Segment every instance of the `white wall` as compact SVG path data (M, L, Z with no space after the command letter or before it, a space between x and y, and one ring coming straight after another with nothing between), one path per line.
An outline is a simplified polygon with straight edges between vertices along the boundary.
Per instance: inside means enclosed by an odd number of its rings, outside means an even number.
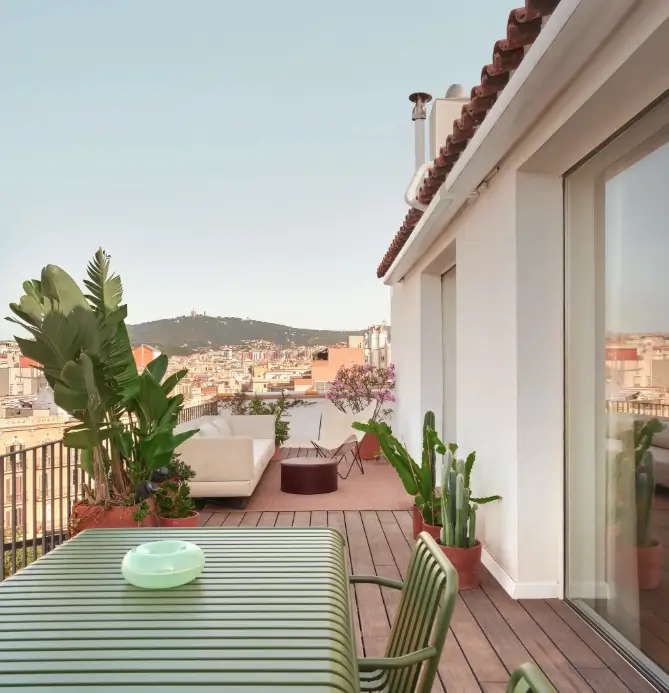
M399 325L400 329L393 328L392 342L393 359L396 369L394 419L393 431L404 444L412 455L416 456L421 447L420 410L421 387L420 389L420 281L408 282L404 281L391 288L391 326Z
M515 597L561 597L563 580L564 458L562 175L669 87L669 58L666 48L669 38L669 3L640 3L572 84L515 147L511 145L488 189L443 230L440 238L392 291L393 344L397 375L395 431L414 455L420 444L420 417L437 396L435 381L444 382L436 348L440 340L439 275L449 268L440 260L455 244L457 260L457 440L463 451L478 450L472 488L477 495L501 494L504 500L481 509L479 535L487 552L486 563L504 587Z
M509 174L500 178L463 220L457 232L457 408L457 441L465 454L472 450L478 451L471 487L477 496L500 494L505 500L480 508L478 534L486 549L514 580L518 580L517 520L518 516L517 475L517 379L516 361L517 345L516 310L515 189L514 176Z

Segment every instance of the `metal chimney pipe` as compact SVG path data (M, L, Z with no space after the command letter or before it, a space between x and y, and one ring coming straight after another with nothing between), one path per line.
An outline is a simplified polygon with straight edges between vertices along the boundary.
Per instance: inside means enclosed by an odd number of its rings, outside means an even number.
M423 92L416 92L409 96L410 101L415 104L412 113L412 119L415 124L415 170L417 171L425 162L425 120L427 116L427 104L433 99L430 94Z

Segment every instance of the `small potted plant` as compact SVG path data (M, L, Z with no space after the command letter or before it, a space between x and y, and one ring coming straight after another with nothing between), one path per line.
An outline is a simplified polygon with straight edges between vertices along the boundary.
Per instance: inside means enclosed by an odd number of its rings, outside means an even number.
M386 421L393 410L386 405L395 401L394 394L395 369L393 363L386 367L379 367L368 364L364 365L355 364L350 366L340 366L326 396L338 410L344 413L358 414L366 410L369 405L375 404L374 410L370 418L376 421ZM380 450L380 442L374 434L368 432L361 442L359 452L361 459L371 461Z
M438 540L443 552L457 570L460 590L474 589L480 585L481 543L476 539L476 513L479 505L501 499L500 495L475 499L471 497L470 478L475 459L475 452L471 453L466 460L455 460L454 453L458 446L451 444L445 454L442 470L442 481L440 509L441 513L441 531Z
M196 510L194 502L190 495L189 481L196 475L189 465L179 459L180 455L176 454L168 466L167 471L167 477L160 485L155 494L156 508L159 525L163 527L198 527L199 514Z

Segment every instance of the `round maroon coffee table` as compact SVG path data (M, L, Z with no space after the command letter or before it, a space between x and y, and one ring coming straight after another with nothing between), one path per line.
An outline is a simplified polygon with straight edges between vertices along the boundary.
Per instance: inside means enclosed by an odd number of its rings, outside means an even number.
M286 493L307 495L329 493L337 491L338 487L338 461L330 458L322 458L296 457L282 460L281 465L281 491Z

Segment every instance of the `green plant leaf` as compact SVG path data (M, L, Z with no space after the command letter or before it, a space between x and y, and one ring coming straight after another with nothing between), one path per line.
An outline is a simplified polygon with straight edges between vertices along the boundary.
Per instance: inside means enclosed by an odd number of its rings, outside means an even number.
M79 456L79 464L82 470L88 474L91 478L94 477L94 470L92 450L89 448L82 450Z
M122 299L123 288L120 277L109 272L110 264L110 256L100 248L89 263L87 267L88 280L84 280L84 284L90 292L86 297L97 311L104 315L108 314L116 310Z
M90 307L82 291L70 275L59 267L54 265L48 265L42 270L41 277L41 286L44 297L52 300L60 304L61 309L64 314L68 314L76 308L78 308L90 311Z
M147 363L145 370L149 372L154 379L159 383L161 383L165 375L168 364L168 358L165 354L161 354L148 364Z
M171 375L162 382L162 386L165 393L169 395L180 381L186 376L188 372L186 368Z

